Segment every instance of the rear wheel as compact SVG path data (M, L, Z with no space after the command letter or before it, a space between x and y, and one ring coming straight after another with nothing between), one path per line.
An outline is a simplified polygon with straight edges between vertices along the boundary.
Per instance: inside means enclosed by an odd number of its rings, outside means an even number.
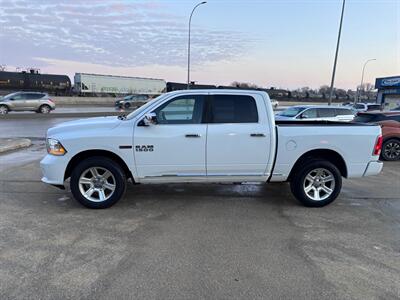
M290 183L291 185L291 190L294 196L304 205L310 207L322 207L332 202L336 199L340 192L342 184L342 178L340 172L337 167L328 161L320 159L314 159L304 163L295 170Z
M70 185L72 194L76 200L86 207L98 209L103 208L108 208L120 200L124 193L126 188L126 178L124 173L120 166L112 160L105 157L91 157L93 158L86 159L77 165L72 172Z
M3 115L8 114L9 109L8 108L6 105L0 105L0 114Z
M126 109L129 109L131 106L132 105L128 102L124 104L124 108Z
M52 108L48 105L45 104L40 106L38 111L43 114L47 114L50 113L51 109Z
M382 155L381 155L384 160L391 161L400 160L400 140L394 139L389 139L383 143L382 150Z

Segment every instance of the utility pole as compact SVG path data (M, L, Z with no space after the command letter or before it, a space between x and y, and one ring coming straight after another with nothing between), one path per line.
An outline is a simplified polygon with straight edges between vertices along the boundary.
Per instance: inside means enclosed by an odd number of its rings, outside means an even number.
M193 9L190 15L189 21L188 36L188 50L187 73L187 89L190 89L190 55L191 37L191 22L193 14L197 7L199 6L208 3L205 1L202 2L197 4Z
M337 61L339 49L341 33L343 20L345 5L345 0L343 0L341 16L339 28L337 43L335 57L334 62L332 75L331 82L329 100L328 105L331 105L332 103L333 92L335 77Z

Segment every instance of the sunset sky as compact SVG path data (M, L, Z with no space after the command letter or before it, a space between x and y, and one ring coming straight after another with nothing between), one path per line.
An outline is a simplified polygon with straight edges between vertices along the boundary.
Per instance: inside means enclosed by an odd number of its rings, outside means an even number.
M190 11L197 1L72 0L66 1L46 0L0 0L0 65L5 65L10 72L17 68L37 67L44 73L68 74L72 80L74 72L79 72L161 78L170 81L186 82L187 36L187 24ZM342 0L264 0L209 0L207 4L200 6L195 13L192 23L192 80L202 83L228 84L234 81L251 82L266 87L296 88L306 86L316 88L330 81ZM376 77L400 75L400 0L347 0L336 80L337 87L354 89L360 81L362 66L367 59L377 58L367 66L365 82L374 82Z

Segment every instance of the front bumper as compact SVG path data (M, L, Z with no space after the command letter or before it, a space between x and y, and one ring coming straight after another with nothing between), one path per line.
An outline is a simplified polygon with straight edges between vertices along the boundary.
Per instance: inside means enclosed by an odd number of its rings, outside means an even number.
M383 162L379 161L372 161L370 162L369 162L365 171L363 175L364 176L371 176L379 174L382 170L383 166Z
M40 167L42 171L43 176L41 180L45 183L60 186L64 185L64 177L67 166L69 159L65 156L56 156L47 154L40 163Z

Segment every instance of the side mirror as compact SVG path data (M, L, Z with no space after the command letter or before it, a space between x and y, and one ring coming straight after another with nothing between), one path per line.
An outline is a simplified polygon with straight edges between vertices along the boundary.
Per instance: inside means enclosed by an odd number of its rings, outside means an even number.
M157 122L157 117L156 113L152 112L147 114L146 114L143 120L144 127L145 126L155 125L159 122Z
M309 117L305 114L301 114L300 117L302 119L306 119Z

